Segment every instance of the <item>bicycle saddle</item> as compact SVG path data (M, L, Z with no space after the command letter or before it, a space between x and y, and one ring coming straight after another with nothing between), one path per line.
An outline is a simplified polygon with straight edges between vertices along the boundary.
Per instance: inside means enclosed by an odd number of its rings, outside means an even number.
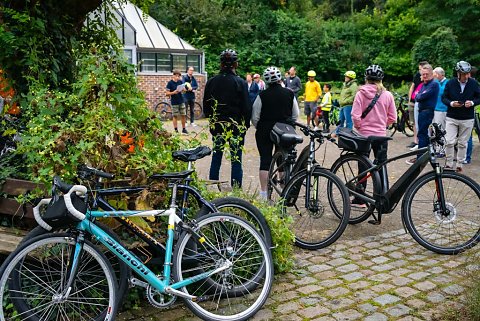
M150 176L150 179L168 179L166 180L175 179L184 179L191 175L194 171L195 170L184 170L186 171L176 172L167 173L159 174L154 174Z
M374 142L379 142L379 143L391 140L394 138L387 136L367 136L368 140L373 143Z
M173 158L179 160L186 162L195 161L199 159L203 158L211 154L212 150L209 147L205 146L200 146L195 148L183 150L175 151L172 154Z

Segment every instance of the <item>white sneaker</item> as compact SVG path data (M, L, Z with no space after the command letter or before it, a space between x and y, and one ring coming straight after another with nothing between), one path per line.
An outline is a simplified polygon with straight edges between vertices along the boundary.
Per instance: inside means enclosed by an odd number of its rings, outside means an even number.
M260 199L262 200L266 200L267 198L267 191L260 191L259 194Z
M313 130L316 131L320 130L319 129L316 125Z
M190 126L194 127L198 127L197 126L193 121L191 124L190 122Z
M411 150L409 151L413 151L418 149L418 144L413 147L409 149Z

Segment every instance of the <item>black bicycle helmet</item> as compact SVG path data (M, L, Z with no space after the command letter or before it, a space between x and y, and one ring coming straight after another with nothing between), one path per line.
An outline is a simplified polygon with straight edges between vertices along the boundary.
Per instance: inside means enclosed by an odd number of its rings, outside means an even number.
M382 80L384 77L384 73L382 69L379 65L370 65L365 71L365 78L368 80Z
M472 68L470 64L471 63L469 63L465 61L460 61L458 62L457 63L455 69L457 72L464 73L470 73Z
M220 59L221 63L228 66L232 66L234 62L236 62L238 59L237 53L234 50L230 49L225 49L220 55Z

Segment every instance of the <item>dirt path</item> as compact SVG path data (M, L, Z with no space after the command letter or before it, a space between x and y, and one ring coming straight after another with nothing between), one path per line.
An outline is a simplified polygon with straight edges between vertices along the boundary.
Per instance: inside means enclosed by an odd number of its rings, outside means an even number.
M403 228L400 216L400 212L401 202L400 202L394 212L383 216L381 225L375 226L366 222L356 225L350 225L341 238L347 240L372 235L377 235L389 231L399 230ZM248 131L246 137L245 152L243 158L243 164L244 176L243 189L250 193L258 192L259 186L258 176L259 160L259 156L255 141L255 128L251 127ZM326 143L319 148L316 153L316 160L325 167L329 168L340 155L340 151L337 146L331 143ZM474 142L473 160L472 163L464 166L464 173L473 178L478 182L480 181L480 145L475 137ZM400 155L408 151L406 146L413 140L400 133L396 133L393 140L389 142L389 157ZM406 171L409 166L405 162L406 158L398 161L391 163L388 169L390 186ZM211 158L207 157L197 162L196 166L200 179L208 179L209 168ZM197 127L187 127L190 133L185 139L203 131L208 133L206 120L200 120ZM220 180L230 181L230 162L224 159L221 169ZM203 144L211 146L210 136ZM301 147L296 148L300 151L303 146L309 143L306 139ZM172 129L172 124L168 123L165 128ZM425 172L431 169L430 165L426 165Z

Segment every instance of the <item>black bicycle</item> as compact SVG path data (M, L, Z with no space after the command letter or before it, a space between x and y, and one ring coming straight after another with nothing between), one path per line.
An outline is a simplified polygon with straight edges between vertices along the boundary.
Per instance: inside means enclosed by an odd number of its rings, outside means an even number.
M408 94L400 95L395 93L394 95L397 102L396 111L397 109L397 122L393 124L388 127L389 136L393 137L396 132L400 132L404 134L408 137L412 137L414 133L414 124L410 120L408 108Z
M160 102L156 105L154 110L161 120L165 121L166 120L171 120L173 117L172 108L170 103L166 100ZM196 101L194 103L194 120L197 120L203 117L203 108L201 104ZM186 108L186 117L189 121L190 119L190 107L187 103Z
M267 187L268 198L272 201L280 201L285 215L290 215L294 219L293 227L295 238L295 244L305 249L317 249L325 247L336 241L342 234L348 223L350 212L348 192L340 179L315 162L316 140L321 145L327 137L318 131L314 131L307 126L299 123L295 123L306 136L310 137L310 144L304 148L297 160L295 146L303 140L301 136L297 135L293 126L277 123L272 132L272 137L278 147L278 151L274 155L269 169ZM340 215L333 212L332 205L339 206L335 208ZM327 185L331 188L332 193L327 194Z
M354 224L361 223L372 215L374 219L368 222L376 225L381 223L382 215L390 213L395 209L400 200L404 195L401 211L402 221L407 230L417 242L429 250L442 254L457 254L476 245L480 240L480 186L469 177L441 167L436 158L435 145L444 145L444 133L435 122L429 129L429 146L388 159L382 163L372 162L363 154L370 151L371 142L380 142L390 140L390 137L363 137L344 130L339 133L339 146L344 151L330 169L343 180L351 196L352 210L349 223ZM389 188L387 164L397 160L417 155L421 155L413 165ZM420 176L427 163L431 164L432 170ZM335 212L340 218L342 214L342 206L338 209L334 206Z
M245 219L255 227L265 239L265 244L270 248L272 243L271 232L265 219L257 207L242 199L234 197L219 198L210 202L203 198L198 190L190 185L192 170L192 162L211 154L211 149L205 146L201 146L194 149L178 151L173 153L174 158L188 163L188 170L180 173L183 183L175 182L175 194L170 195L170 201L175 198L178 210L184 220L199 218L211 213L221 212L234 214ZM78 176L81 181L93 186L88 193L90 197L90 210L116 211L116 208L106 199L111 196L138 194L150 188L150 186L131 186L125 187L103 188L103 179L111 179L114 175L86 166L81 166L78 171ZM141 240L143 244L138 245L131 251L147 265L160 267L164 265L165 247L161 242L126 217L114 217L117 221ZM118 278L118 301L122 300L128 288L129 284L133 285L130 279L130 269L115 256L104 251L110 261ZM55 178L53 184L52 195L59 191L66 194L73 185L63 183L59 178ZM49 232L41 226L37 226L23 238L22 243ZM177 177L178 173L155 174L151 176L151 180L167 179ZM118 241L116 234L104 225L100 226L112 237Z

